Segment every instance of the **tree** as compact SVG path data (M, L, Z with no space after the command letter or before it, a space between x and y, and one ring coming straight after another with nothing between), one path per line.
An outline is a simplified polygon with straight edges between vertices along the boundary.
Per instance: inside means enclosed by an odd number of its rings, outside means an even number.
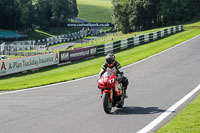
M77 7L76 0L0 0L0 6L1 10L0 15L1 20L0 23L0 28L6 29L10 29L23 28L23 29L32 28L33 25L46 26L47 26L48 23L53 22L65 22L69 19L78 15L78 11Z
M130 28L126 26L123 25L129 25L128 16L127 18L128 14L127 9L128 7L127 0L112 0L113 6L113 16L112 14L113 23L115 24L115 28L123 30L121 31L125 33L126 33L130 31Z
M19 2L24 4L20 4L20 7L19 7L21 11L20 15L21 13L21 17L20 22L22 28L26 29L27 28L32 28L33 24L35 20L35 14L34 16L35 12L34 7L31 0L22 0Z
M76 17L77 17L79 12L77 6L77 1L76 0L72 0L73 8L73 15L71 16Z
M194 19L199 19L200 17L200 7L199 9L200 1L198 0L112 0L113 8L112 15L113 19L113 23L114 23L116 27L122 30L122 32L126 33L130 31L136 31L149 29L155 27L170 25L179 24Z

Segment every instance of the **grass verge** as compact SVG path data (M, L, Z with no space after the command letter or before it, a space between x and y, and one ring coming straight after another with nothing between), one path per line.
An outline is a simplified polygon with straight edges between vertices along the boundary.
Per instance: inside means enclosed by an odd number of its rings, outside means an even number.
M44 68L40 71L32 73L26 74L20 74L17 76L13 76L0 79L0 90L3 91L14 90L33 87L38 86L50 84L60 82L71 80L96 74L100 71L100 68L104 61L105 61L105 57L98 57L100 58L96 58L81 62L77 62L72 64L69 64L64 66L54 67ZM124 66L135 62L148 57L159 52L176 45L197 35L200 34L200 30L190 29L192 30L187 30L171 36L167 38L162 39L158 41L139 46L134 48L130 49L117 53L116 52L116 57L119 62Z
M49 34L49 33L38 30L35 29L36 32L43 34L50 37L54 37L56 35Z
M178 115L167 124L158 131L155 133L199 133L200 131L200 98L200 94L193 102L188 105L187 106L185 109L178 113Z
M110 22L112 21L111 16L111 9L112 5L110 0L77 0L77 4L79 12L78 17L88 21L91 22Z
M59 28L55 27L51 27L53 28L48 27L48 28L36 30L36 29L32 31L29 33L28 34L28 40L39 40L55 36L59 35L68 34L75 32L77 32L81 30L83 28L81 27L57 27Z

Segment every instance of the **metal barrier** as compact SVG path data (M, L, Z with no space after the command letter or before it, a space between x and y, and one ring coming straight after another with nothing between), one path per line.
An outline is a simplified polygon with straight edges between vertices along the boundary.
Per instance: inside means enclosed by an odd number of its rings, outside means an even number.
M183 25L179 25L174 27L169 28L159 31L147 34L142 35L129 38L114 42L106 44L96 46L97 48L97 55L102 55L106 54L110 52L117 52L124 49L137 46L140 45L157 40L173 34L184 30L184 26Z

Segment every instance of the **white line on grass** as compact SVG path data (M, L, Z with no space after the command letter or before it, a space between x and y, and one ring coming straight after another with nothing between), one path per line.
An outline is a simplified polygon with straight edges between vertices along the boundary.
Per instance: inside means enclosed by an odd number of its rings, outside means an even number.
M65 84L78 81L85 79L90 78L97 76L97 75L98 74L94 75L78 79L77 79L70 81L63 82L49 85L38 87L31 88L19 90L7 92L0 93L0 96L3 95L16 93L20 92L33 90L43 88L55 86L63 84ZM153 55L149 57L134 63L123 67L124 68L135 65L142 62L154 57L159 55L170 50L179 46L198 37L200 36L200 35L198 35L192 38L177 45L165 50Z
M167 117L172 113L181 105L185 102L197 92L200 90L200 83L198 86L189 93L176 103L173 105L158 117L142 129L137 132L138 133L146 133L150 131L155 127Z

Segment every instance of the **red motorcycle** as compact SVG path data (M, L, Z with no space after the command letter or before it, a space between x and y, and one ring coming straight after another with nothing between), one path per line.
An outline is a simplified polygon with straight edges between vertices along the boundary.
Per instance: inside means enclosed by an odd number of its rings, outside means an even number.
M106 72L102 76L98 81L98 86L101 90L101 96L103 101L103 105L104 111L108 114L112 113L111 112L112 107L122 108L124 104L124 99L125 99L123 95L124 91L123 93L122 83L120 82L120 78L119 78L112 73Z

